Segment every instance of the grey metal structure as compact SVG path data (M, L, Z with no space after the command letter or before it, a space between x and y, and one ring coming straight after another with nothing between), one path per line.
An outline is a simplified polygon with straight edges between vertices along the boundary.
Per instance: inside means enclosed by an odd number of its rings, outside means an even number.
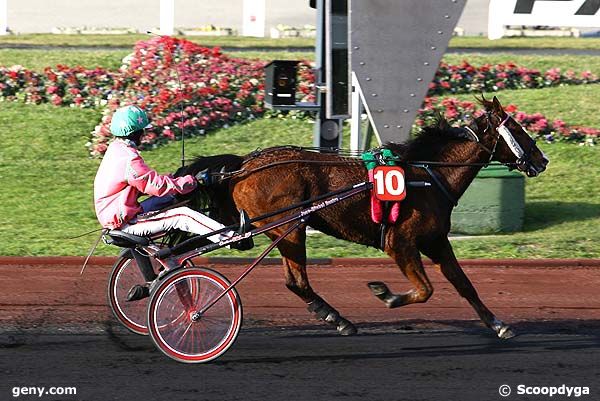
M369 118L372 128L380 143L390 141L401 142L407 140L418 109L422 103L457 22L463 10L466 0L350 0L350 61L354 87L354 91L360 91L360 96L353 96L353 113L361 113L361 107L355 104L356 99L360 99ZM360 139L354 138L352 148L360 147ZM353 115L353 125L359 121L359 116Z
M311 5L317 9L317 29L315 67L316 82L316 103L310 104L272 105L277 109L288 110L299 109L315 111L314 146L333 149L341 147L343 120L351 118L351 135L350 148L354 150L365 149L371 134L375 135L380 144L390 141L402 142L407 140L418 109L421 105L467 0L311 0ZM361 132L363 111L367 114L369 121L366 139Z

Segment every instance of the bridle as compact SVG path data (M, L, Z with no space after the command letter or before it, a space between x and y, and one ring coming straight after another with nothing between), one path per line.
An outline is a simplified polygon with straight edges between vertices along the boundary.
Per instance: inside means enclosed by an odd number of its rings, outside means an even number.
M522 171L526 171L527 167L531 164L531 155L536 143L536 140L527 135L530 143L526 152L514 137L512 133L506 125L509 120L523 129L521 125L517 122L507 113L506 116L495 129L497 133L491 150L480 142L479 138L475 131L469 126L465 127L476 144L486 151L490 155L486 166L491 163L494 157L500 138L502 138L516 158L515 163L500 163L511 168L515 166ZM486 114L487 126L484 131L493 130L493 125L491 121L494 116L489 110Z

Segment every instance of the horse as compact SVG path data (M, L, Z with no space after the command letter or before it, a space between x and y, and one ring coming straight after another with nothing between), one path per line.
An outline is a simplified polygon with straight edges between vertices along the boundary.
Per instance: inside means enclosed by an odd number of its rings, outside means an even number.
M372 221L370 215L370 193L364 192L310 215L306 224L326 234L352 242L382 249L391 258L414 287L407 292L393 293L385 283L376 281L368 283L371 292L390 309L416 303L424 303L430 298L434 290L422 264L421 253L430 258L461 296L469 302L483 323L504 340L515 335L512 329L493 314L482 301L458 262L448 238L453 207L482 167L492 162L502 163L531 177L535 177L546 169L549 160L515 119L506 113L496 96L490 101L481 96L478 100L485 111L463 128L451 127L446 120L440 117L437 124L427 127L421 135L403 144L386 145L400 160L399 164L404 168L407 181L434 181L435 185L427 189L416 188L408 191L401 205L399 218L396 224L388 226L382 239L379 225ZM207 168L233 172L229 177L211 186L200 188L193 196L207 195L218 208L219 218L226 223L234 223L242 208L252 218L367 180L367 172L362 161L330 153L320 153L291 146L283 146L253 152L246 156L228 155L200 157L188 166L179 169L175 175L195 174ZM333 325L342 336L357 333L357 328L311 288L306 269L306 225L302 225L278 244L283 263L286 287L307 304L308 309L318 319ZM273 240L290 226L286 225L265 234ZM281 215L253 223L258 227L278 219Z

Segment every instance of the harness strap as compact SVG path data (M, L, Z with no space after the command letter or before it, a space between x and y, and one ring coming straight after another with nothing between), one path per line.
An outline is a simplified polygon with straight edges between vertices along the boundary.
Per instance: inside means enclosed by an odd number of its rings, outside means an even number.
M478 136L473 129L469 126L465 126L464 129L468 131L470 135L473 139L474 144L475 143L489 154L493 154L493 151L491 150L480 142L480 140Z
M421 167L429 174L434 182L438 187L440 190L453 205L453 206L457 206L458 205L458 201L451 195L447 189L443 184L439 178L436 172L431 169L428 165L422 165Z

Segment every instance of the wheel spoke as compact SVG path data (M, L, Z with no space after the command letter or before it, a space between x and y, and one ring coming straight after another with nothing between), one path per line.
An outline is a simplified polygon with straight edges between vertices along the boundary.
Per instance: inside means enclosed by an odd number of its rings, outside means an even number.
M133 285L144 283L144 279L135 260L122 257L117 260L109 277L109 304L117 320L130 330L138 334L147 334L146 321L146 312L148 303L148 299L131 302L126 301L127 294Z
M191 321L191 314L200 309L229 286L228 281L217 273L204 268L186 268L169 274L153 296L148 313L152 316L150 333L154 342L165 354L174 359L187 362L205 362L219 356L229 348L237 336L241 322L241 308L235 291L224 297L197 321Z

